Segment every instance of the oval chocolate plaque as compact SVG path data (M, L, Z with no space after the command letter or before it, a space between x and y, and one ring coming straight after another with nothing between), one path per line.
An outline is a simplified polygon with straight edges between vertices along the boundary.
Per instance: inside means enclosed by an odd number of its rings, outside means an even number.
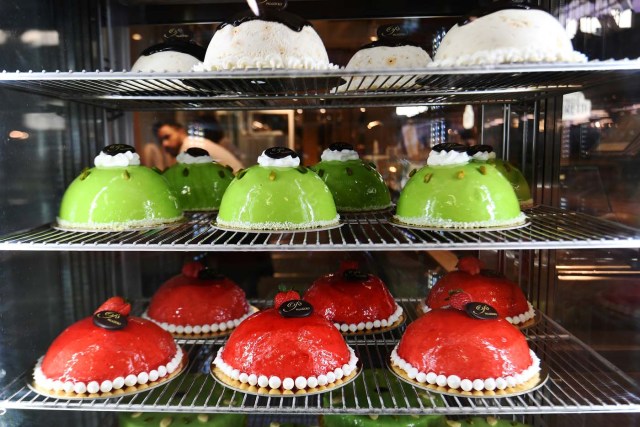
M313 307L309 302L302 300L290 300L282 303L278 309L280 314L284 317L289 318L300 318L309 316L313 311Z
M483 320L492 320L498 318L498 314L496 310L491 306L487 304L479 302L470 302L465 305L465 310L467 314L476 319Z
M93 317L93 323L97 326L109 330L118 330L122 329L126 327L128 322L126 317L119 313L114 311L101 311L94 314Z

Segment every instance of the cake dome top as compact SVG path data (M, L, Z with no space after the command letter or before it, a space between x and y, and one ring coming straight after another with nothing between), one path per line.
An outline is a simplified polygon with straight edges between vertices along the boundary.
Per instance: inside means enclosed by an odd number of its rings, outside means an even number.
M321 161L341 161L358 160L359 156L357 152L351 144L342 142L336 142L338 143L333 143L326 149L325 149L321 155Z
M200 61L204 60L206 49L196 43L192 39L192 34L186 32L181 28L171 28L163 36L164 42L148 47L141 54L141 56L149 56L161 52L169 52L167 51L183 53L194 57Z
M94 166L101 168L122 167L131 166L140 166L140 157L136 152L134 147L126 144L111 144L102 149L98 155L94 158Z

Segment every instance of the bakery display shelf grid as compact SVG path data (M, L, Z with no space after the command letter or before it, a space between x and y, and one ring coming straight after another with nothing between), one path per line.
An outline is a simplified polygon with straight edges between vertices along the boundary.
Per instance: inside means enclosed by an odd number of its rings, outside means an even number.
M417 105L436 105L482 103L511 103L581 90L640 74L640 60L614 60L579 64L539 64L482 66L470 67L348 71L343 69L315 71L305 70L244 70L216 72L160 73L134 73L126 71L0 72L0 85L28 92L118 109L134 110L195 109L220 108L229 110L275 108L285 109ZM335 90L342 85L343 90Z
M323 231L252 233L220 230L210 226L216 215L210 214L193 214L187 222L157 229L122 232L84 232L62 231L46 225L0 237L0 250L97 251L235 251L302 251L315 250L332 251L355 250L420 250L453 249L479 250L484 249L535 249L636 248L640 246L640 230L579 213L543 206L525 210L530 222L529 226L508 230L482 231L441 231L408 229L397 227L390 223L391 213L346 214L342 216L342 227Z
M341 413L364 414L425 414L429 413L459 415L631 412L640 412L640 388L623 373L545 315L539 324L525 331L532 347L549 371L549 381L537 391L511 398L476 399L436 395L413 387L388 387L397 380L394 375L386 371L380 380L374 380L375 388L362 384L363 376L343 388L321 395L298 397L281 397L255 396L229 390L217 394L218 384L205 372L221 343L209 345L187 344L183 345L190 358L189 372L206 376L204 382L195 380L193 375L183 375L174 381L182 392L163 387L138 395L100 400L72 401L41 396L26 387L31 375L30 370L17 377L0 391L0 412L9 409L73 410L151 412L225 412L295 414L318 414ZM356 350L365 368L384 368L387 358L400 337L400 333L390 333L383 337L376 335L351 339L350 343ZM410 322L416 318L418 299L399 299ZM381 399L379 389L384 387L390 390L392 404ZM355 391L358 384L366 390L365 394L357 395Z

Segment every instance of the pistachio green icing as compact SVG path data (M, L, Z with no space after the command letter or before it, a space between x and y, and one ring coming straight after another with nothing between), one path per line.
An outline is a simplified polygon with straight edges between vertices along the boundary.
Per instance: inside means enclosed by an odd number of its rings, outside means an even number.
M164 178L156 172L144 166L127 166L129 167L94 168L84 171L68 186L61 203L58 220L60 226L69 228L88 229L119 230L142 227L155 226L180 220L182 216L176 200Z
M234 395L234 391L218 386L214 387L215 382L203 374L188 374L175 379L164 387L158 388L149 393L154 393L153 399L160 405L203 406L208 403L223 406L238 406L243 398ZM119 413L119 427L158 427L162 426L181 427L185 426L194 427L242 427L246 425L247 417L243 414L203 414L191 413L140 412L136 413Z
M355 395L352 387L346 387L342 389L345 404L350 407L354 407L357 403L361 406L370 405L375 408L390 407L407 404L411 407L418 407L420 399L424 407L442 406L442 402L439 397L422 391L416 390L409 385L400 381L385 370L369 369L363 372L362 376L355 381ZM349 427L353 426L364 427L370 426L407 427L447 427L445 416L439 415L323 415L323 427ZM332 397L336 400L335 405L343 406L343 396L334 392ZM323 406L328 407L331 402L328 395L323 395ZM405 404L405 395L408 400ZM392 396L395 396L396 401L393 400Z
M416 172L412 172L412 176L403 189L397 204L396 218L399 222L415 225L448 228L467 228L498 227L522 224L525 220L514 191L509 181L491 164L468 163L459 165L443 166L426 166Z
M231 170L220 164L212 162L210 163L188 164L178 163L166 170L163 174L174 194L177 197L180 208L185 211L198 211L217 210L220 206L222 196L233 178L233 174Z
M330 190L333 196L338 211L349 212L367 211L385 209L391 206L391 199L389 191L382 177L374 167L358 159L345 161L320 161L313 169L323 180Z
M518 200L522 203L532 203L530 187L521 171L512 165L510 163L500 159L493 159L488 162L494 164L497 169L502 175L506 177L511 184L517 196Z
M529 425L525 424L515 421L498 419L494 417L473 417L454 421L448 420L448 427L529 427Z
M338 217L334 201L329 190L320 177L303 167L265 167L256 165L238 173L227 189L223 196L217 220L219 225L225 227L249 229L295 229L330 226L338 223Z

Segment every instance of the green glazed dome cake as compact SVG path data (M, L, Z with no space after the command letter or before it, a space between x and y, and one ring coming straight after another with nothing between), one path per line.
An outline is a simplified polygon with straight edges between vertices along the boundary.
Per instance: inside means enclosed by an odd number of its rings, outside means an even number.
M417 171L411 171L409 180L401 192L397 205L395 221L406 225L448 229L502 228L525 224L526 217L520 210L520 205L511 184L493 165L471 162L464 145L456 144L439 144L432 148L426 166Z
M183 211L214 211L219 209L222 196L234 177L231 169L214 161L205 149L192 147L177 156L177 163L166 170L163 174L177 199L180 207Z
M387 371L379 369L368 369L363 372L362 377L355 381L355 395L352 387L343 388L344 398L344 403L342 395L333 394L334 404L340 406L345 404L350 407L355 407L357 403L380 408L384 407L388 408L395 406L394 398L408 399L408 404L412 407L418 407L420 403L426 407L432 407L434 398L437 406L443 406L440 398L425 391L415 391L411 386L400 381ZM323 415L321 425L325 427L410 427L448 427L446 419L443 415L354 415L341 414L339 415ZM324 406L328 407L330 403L329 395L324 395L323 400Z
M367 164L359 158L358 154L349 143L334 143L321 154L321 161L313 169L322 179L329 188L333 196L338 212L360 212L386 209L391 206L391 199L389 191L382 177L373 164Z
M216 223L222 227L237 229L256 230L289 230L328 227L339 224L339 218L331 192L319 176L300 165L300 158L294 151L283 147L274 147L264 151L258 159L258 164L238 173L223 196Z
M480 163L485 162L494 165L499 172L510 182L520 203L521 207L525 208L533 206L533 201L529 185L521 171L512 165L507 161L501 159L497 159L492 147L488 145L477 145L469 148L467 152L472 157L472 161Z
M149 168L140 165L140 159L133 147L122 144L114 144L104 148L94 160L95 167L84 171L69 185L63 197L57 221L59 226L66 229L117 231L160 226L181 220L182 216L175 197L172 193L166 181L160 174Z

